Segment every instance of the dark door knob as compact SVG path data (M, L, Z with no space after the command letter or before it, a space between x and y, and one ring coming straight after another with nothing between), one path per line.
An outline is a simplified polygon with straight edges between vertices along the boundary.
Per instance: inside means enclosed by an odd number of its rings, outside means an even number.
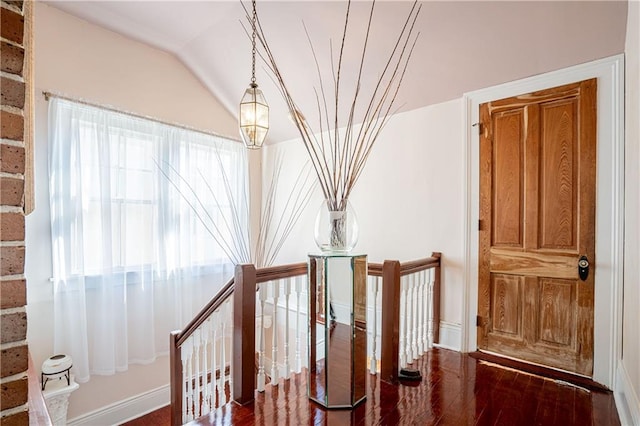
M587 257L583 255L584 256L581 256L578 262L578 269L579 277L582 281L586 281L588 277L589 271L589 265L590 265Z

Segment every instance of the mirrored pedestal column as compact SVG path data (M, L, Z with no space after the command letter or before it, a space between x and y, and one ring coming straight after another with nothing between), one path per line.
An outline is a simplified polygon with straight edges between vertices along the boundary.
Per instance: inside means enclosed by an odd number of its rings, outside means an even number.
M352 408L365 399L367 366L366 307L367 255L329 254L309 255L309 367L308 394L310 399L327 408Z

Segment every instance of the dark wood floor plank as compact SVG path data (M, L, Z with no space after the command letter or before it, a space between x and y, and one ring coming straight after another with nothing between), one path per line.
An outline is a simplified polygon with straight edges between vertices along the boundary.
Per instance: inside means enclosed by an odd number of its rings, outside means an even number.
M146 426L150 425L165 426L171 426L171 417L170 406L165 406L146 415L128 422L122 424L122 426Z
M574 396L575 401L574 406L574 421L577 425L578 422L585 425L591 425L595 424L593 421L593 406L591 400L591 392L581 388L578 388Z
M475 424L490 425L495 424L501 412L502 403L495 398L494 388L499 383L506 371L505 369L496 367L484 362L477 362L475 365L475 374L469 378L468 388L473 389L473 394L474 400L473 404L475 412L478 416Z
M529 379L520 399L518 406L521 408L523 419L534 419L539 405L539 399L538 395L542 392L545 380L536 376L529 375Z
M421 371L424 380L419 383L393 385L380 381L377 376L367 376L367 400L352 410L327 410L307 398L307 373L293 376L290 380L280 380L278 386L267 386L265 392L256 394L256 401L245 406L229 403L209 415L190 423L191 426L202 425L431 425L445 426L474 425L480 426L501 425L579 425L620 425L612 394L608 392L591 391L479 360L468 355L442 349L433 349L411 365ZM169 425L170 410L167 407L125 424L129 426Z
M560 392L556 402L554 417L554 424L574 424L575 404L575 399L576 387L567 384L559 383L560 387L559 388Z
M608 398L607 395L600 393L592 393L591 398L593 410L593 424L597 425L620 424L620 420L615 405L613 398Z
M513 380L501 380L500 385L501 394L495 397L501 399L504 403L498 418L499 424L512 424L514 425L523 424L527 418L525 413L522 409L522 405L525 401L525 395L530 379L528 375L512 372L513 374L509 375L505 374L505 378L513 375Z
M558 386L554 381L546 380L543 385L541 392L538 396L539 403L535 418L535 424L544 425L553 425L554 420L555 408L558 396Z

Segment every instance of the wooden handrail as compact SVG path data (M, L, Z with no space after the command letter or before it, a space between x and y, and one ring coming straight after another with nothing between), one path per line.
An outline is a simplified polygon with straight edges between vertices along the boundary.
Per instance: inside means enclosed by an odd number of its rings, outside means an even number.
M234 278L231 278L223 288L212 298L210 302L205 305L201 310L187 325L183 330L178 332L177 340L176 343L178 347L182 345L187 338L191 336L196 329L215 311L234 293Z
M440 253L433 253L432 257L401 263L400 270L400 275L402 276L411 274L435 267L440 265Z
M368 270L367 274L370 276L374 276L381 277L383 276L383 264L369 262L367 266L368 266Z
M400 264L400 276L408 275L438 266L440 261L435 255L440 253L435 253L432 257L406 262ZM383 277L383 264L370 262L368 265L368 275L372 276Z
M256 283L261 283L279 279L294 277L295 276L306 275L308 267L306 261L298 263L261 268L256 270Z

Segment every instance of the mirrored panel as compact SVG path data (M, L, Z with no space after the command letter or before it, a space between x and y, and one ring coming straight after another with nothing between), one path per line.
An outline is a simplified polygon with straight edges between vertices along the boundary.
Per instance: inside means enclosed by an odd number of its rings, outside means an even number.
M328 408L351 408L365 399L366 371L366 286L367 262L366 255L324 254L309 256L309 328L309 398Z

